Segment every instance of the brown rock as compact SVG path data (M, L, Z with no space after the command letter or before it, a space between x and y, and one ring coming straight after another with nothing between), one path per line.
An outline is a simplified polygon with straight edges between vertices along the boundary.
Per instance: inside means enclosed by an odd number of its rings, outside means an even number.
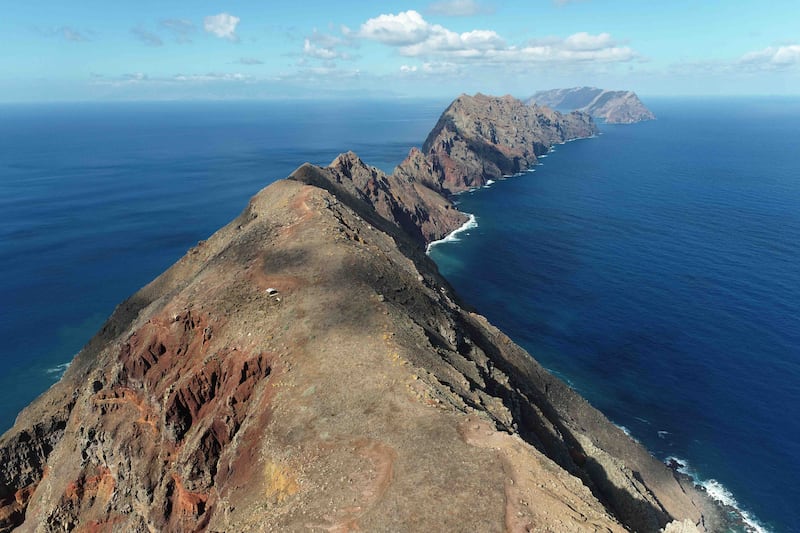
M511 96L495 97L478 94L474 96L461 95L444 112L423 145L422 150L427 162L422 161L418 152L412 152L394 173L406 176L414 176L430 187L446 193L455 193L484 185L490 179L495 180L524 171L536 164L538 156L547 152L554 144L577 138L590 136L597 132L596 126L588 115L578 112L565 115L544 107L527 105Z
M720 516L705 495L680 479L482 317L464 308L423 250L423 244L461 220L448 201L409 174L386 175L364 164L353 154L343 154L326 169L307 165L258 193L239 216L118 307L101 331L78 355L60 382L27 407L0 441L0 530L173 531L529 531L657 531L675 518L715 531ZM427 160L412 151L413 164L426 169Z
M376 168L366 165L353 151L339 155L328 167L322 168L307 164L302 166L291 175L291 179L325 188L363 214L364 204L370 207L383 219L393 223L417 243L428 243L442 238L462 225L468 218L462 213L458 212L450 201L413 176L399 173L388 175ZM371 218L379 226L384 221Z

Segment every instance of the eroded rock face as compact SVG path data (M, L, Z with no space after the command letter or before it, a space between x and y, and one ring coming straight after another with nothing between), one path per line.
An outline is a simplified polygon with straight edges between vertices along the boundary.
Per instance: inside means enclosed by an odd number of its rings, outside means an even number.
M541 106L529 106L510 96L494 97L479 94L474 96L461 95L446 109L422 146L422 153L413 151L394 173L418 179L430 187L446 193L455 193L484 185L489 180L495 180L524 171L536 164L538 156L547 152L554 144L573 139L591 136L597 132L596 126L588 115L579 112L563 114Z
M580 110L611 124L627 124L655 119L655 115L647 108L646 108L634 91L617 91L607 90L591 87L578 87L580 88L558 89L538 92L528 100L529 104L539 104L555 108Z
M432 161L416 150L402 172L387 176L348 152L324 168L306 165L255 195L242 214L117 308L107 324L75 359L62 380L22 412L13 428L0 438L0 531L78 530L83 531L449 531L467 529L478 531L656 531L674 520L712 532L720 526L720 514L701 491L658 461L479 315L466 309L424 253L424 245L463 220L447 200L429 188L426 175L411 175L411 169L432 169Z
M415 241L428 243L442 238L466 222L467 216L456 210L451 201L435 191L414 176L396 173L389 175L365 163L352 151L339 155L328 167L322 168L305 165L293 173L291 179L323 187L332 192L339 198L348 197L355 201L353 208L360 201L373 208L380 217L393 223Z

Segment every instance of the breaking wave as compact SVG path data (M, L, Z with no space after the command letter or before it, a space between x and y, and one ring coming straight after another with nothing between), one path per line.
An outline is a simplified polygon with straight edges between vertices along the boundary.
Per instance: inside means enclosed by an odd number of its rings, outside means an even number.
M665 458L665 463L672 468L679 472L689 476L699 485L703 487L708 495L716 501L735 510L741 518L748 532L749 533L769 533L769 530L763 525L751 514L740 507L739 503L728 489L718 481L714 479L702 480L698 474L690 465L686 460L672 456Z
M432 242L426 247L426 253L430 253L430 250L435 246L442 243L451 242L457 242L461 239L457 236L461 233L478 227L477 219L473 214L463 213L469 217L467 221L461 226L443 238Z

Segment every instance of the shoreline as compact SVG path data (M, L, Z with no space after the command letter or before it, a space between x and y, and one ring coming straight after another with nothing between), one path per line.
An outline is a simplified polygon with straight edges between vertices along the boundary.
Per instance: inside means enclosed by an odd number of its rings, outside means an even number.
M689 477L694 484L702 488L708 496L719 504L735 512L748 532L757 533L770 533L771 531L749 512L742 508L741 505L732 493L721 483L713 478L704 479L691 465L689 461L675 456L668 456L663 461L667 466L676 472Z
M654 455L657 459L676 472L686 476L720 506L732 513L739 519L746 533L772 533L771 529L761 523L759 519L743 508L733 494L721 483L713 478L704 479L696 471L691 468L689 461L672 456L661 459ZM535 172L535 167L545 165L542 159L555 152L555 146L583 139L576 138L553 144L545 154L537 157L537 163L532 167L511 175L505 175L499 180L488 180L486 185L454 193L453 197L489 188L497 182ZM470 218L464 224L441 239L432 242L427 245L425 253L429 256L433 247L443 243L460 241L459 234L478 227L477 219L473 213L462 212ZM619 428L632 440L646 449L653 455L649 447L645 446L627 427L612 421L613 424ZM555 375L575 391L571 383L565 376L554 373L549 367L547 371ZM585 139L591 139L599 137L603 133L600 132ZM454 202L455 206L458 210L458 203Z
M520 461L518 470L503 463L502 474L483 479L490 466L496 466L496 440L485 440L482 425L473 429L483 438L479 447L462 439L447 447L427 444L431 432L421 432L412 415L421 411L426 424L445 413L436 427L448 427L454 418L448 414L472 407L469 417L448 435L470 431L471 411L487 414L481 417L493 423L500 437L507 441L509 433L515 439L506 456L520 460L519 439L537 449L534 431L548 431L552 423L558 427L546 456L568 473L585 471L591 483L574 484L564 493L564 501L575 503L573 488L581 490L582 500L592 505L592 509L610 513L611 518L624 516L627 531L654 531L652 515L630 509L628 494L634 501L652 487L654 513L661 507L671 518L686 512L694 513L690 517L713 517L707 522L715 525L717 515L736 516L734 512L713 502L710 496L686 477L668 469L642 446L632 447L631 440L611 426L614 423L582 400L582 396L567 378L547 368L549 377L530 355L464 302L463 304L446 294L451 288L420 252L441 258L444 266L447 255L431 251L436 245L449 241L466 243L460 249L453 247L446 270L475 276L478 265L469 257L474 244L492 249L498 245L497 236L509 243L511 225L498 226L495 237L485 232L496 216L505 219L514 212L522 215L524 229L531 214L523 210L508 210L518 188L532 186L529 200L540 206L539 184L545 179L476 201L475 207L461 198L460 215L433 202L432 216L450 215L443 218L448 230L434 233L437 239L427 244L420 239L409 249L399 246L393 231L374 231L377 227L364 217L359 204L352 207L330 191L339 192L337 184L359 191L370 188L375 168L362 163L351 151L338 157L339 163L324 167L303 164L290 176L291 180L270 185L270 192L254 196L239 216L187 253L180 267L156 279L115 309L114 315L97 335L98 341L88 345L76 359L77 362L97 361L97 365L84 367L77 363L66 372L63 383L46 394L52 406L75 405L78 409L68 413L67 433L59 439L68 450L88 446L99 469L116 450L137 446L144 451L150 450L146 432L132 434L125 444L125 434L114 432L122 426L115 423L114 417L136 416L136 406L126 403L121 408L113 399L130 397L130 389L151 403L143 404L158 415L150 417L158 430L171 437L176 428L185 432L185 425L176 425L186 419L184 406L176 403L191 395L204 401L183 442L207 442L226 413L227 397L253 399L255 407L237 407L235 416L276 412L284 418L270 418L271 427L257 420L231 442L212 442L202 449L205 461L217 461L219 456L227 466L252 462L252 443L261 443L267 461L267 476L294 476L305 485L297 499L287 498L288 513L274 513L281 521L285 516L297 517L296 526L302 527L314 518L315 523L328 523L327 505L341 494L350 494L352 479L352 442L346 435L374 435L374 427L385 428L379 436L379 444L369 444L369 450L412 459L396 468L409 472L417 468L422 476L431 476L431 467L449 465L441 470L446 475L433 476L446 481L454 473L470 475L470 481L488 489L480 492L474 505L465 505L459 514L456 506L452 515L464 519L474 512L480 520L502 515L503 503L520 502L521 507L510 510L521 520L529 509L538 509L537 494L548 489L543 476L536 475L528 485L515 472L528 472L541 456L533 449L534 461ZM185 513L167 520L216 520L214 529L234 529L231 520L248 520L248 508L227 504L238 499L225 491L235 486L237 490L263 494L260 473L238 467L237 485L224 478L210 478L211 487L218 487L219 498L214 493L197 492L202 501L193 508L194 497ZM209 477L203 477L203 486L194 478L185 478L187 456L179 456L171 463L156 463L164 483L154 493L170 502L178 487L205 490ZM147 453L131 454L130 468L121 463L124 475L111 480L120 488L112 505L135 492L136 469L152 477ZM409 383L412 403L404 401L391 403L393 421L408 422L408 428L387 424L382 409L364 410L363 405L382 405L387 396L383 382ZM140 355L151 361L148 354L162 357L159 365L180 379L167 375L146 391L132 369ZM432 501L442 488L433 485L410 487L408 495L413 515L423 516L422 512L432 506L431 521L442 518ZM238 376L240 363L259 368L236 392L235 380L217 390L214 385L212 399L203 392L203 384L219 375ZM60 488L35 498L28 513L30 524L50 509L72 510L57 500ZM150 303L151 298L171 294L160 287L158 280L169 278L179 284L178 298L166 302L186 315L172 314L172 307L163 308L163 313ZM103 330L130 340L130 353L90 351L99 347ZM68 475L51 475L42 487L44 489L54 483L72 483L74 470L65 454L54 454L52 461ZM409 203L403 188L386 192L411 213L417 198ZM160 333L154 341L162 341L166 350L148 348L154 328L165 323L170 335ZM363 466L364 479L372 480L375 470L386 471L382 466L355 458ZM239 348L243 334L253 333L256 345L251 354ZM94 464L84 463L76 483L95 478ZM318 209L313 216L298 220L295 208L301 204ZM431 449L466 450L475 460L455 453L443 453L438 459L428 452ZM40 432L25 429L36 438L24 442L35 452L51 448L38 446ZM88 430L97 428L109 437L96 442L84 437ZM475 174L484 185L462 192L473 192L494 184L487 174ZM544 159L519 173L492 178L497 181L535 171ZM267 275L252 285L240 283L252 272ZM576 510L570 507L546 513L557 520ZM529 234L521 233L523 248L536 253L538 246L532 246ZM188 338L200 349L185 350L186 324L194 331ZM365 516L381 520L381 513L370 513L375 501L365 501ZM363 321L364 312L382 312L388 318ZM172 385L183 386L193 371L198 378L186 390L177 390ZM272 409L273 391L279 391L281 409ZM60 423L60 414L55 407L43 413ZM509 482L494 483L508 478L516 491L502 499ZM386 208L387 202L368 196L373 207ZM470 234L472 227L483 230L474 236L471 244L462 233ZM327 273L330 265L330 283L320 283L320 272ZM305 505L306 500L318 494L320 505ZM314 431L298 433L298 420ZM515 275L504 276L513 293ZM737 532L747 529L737 521L730 529ZM7 447L21 461L27 457L11 447ZM198 362L186 365L186 351ZM535 393L541 390L558 392L543 397ZM504 316L502 300L494 316ZM355 398L341 391L356 390L360 396ZM695 514L702 501L707 514ZM536 316L519 308L517 316ZM301 187L299 190L293 180L317 187ZM569 156L581 155L591 145L581 146L580 151ZM398 387L396 391L402 401L408 396ZM540 418L526 416L530 412L545 413ZM586 465L580 453L596 461ZM122 521L130 513L120 505ZM447 529L446 524L429 527L429 530ZM209 360L208 352L226 355ZM500 268L496 261L480 268ZM158 502L153 509L173 509ZM605 483L607 479L624 482L613 486ZM273 512L276 506L268 501L266 511ZM430 297L437 284L441 295ZM200 307L181 308L188 301ZM415 401L434 410L416 408ZM371 307L365 308L361 297L363 294ZM475 288L480 292L485 284L478 281ZM275 232L274 228L291 228L291 231ZM460 253L467 262L459 264L457 258ZM169 486L171 472L179 473ZM307 301L330 304L308 306ZM120 361L126 365L116 376ZM91 506L91 493L83 500ZM418 270L408 269L410 259ZM114 408L104 411L107 400ZM406 413L394 410L411 406ZM483 505L498 512L484 512ZM134 506L134 513L142 512L141 506ZM187 454L194 453L191 446L185 448ZM205 494L211 494L211 500L202 500ZM427 465L413 459L430 460ZM329 465L343 466L339 472ZM456 489L465 485L450 482ZM177 368L187 379L172 371ZM275 436L292 436L288 441ZM341 461L330 461L330 458L347 458ZM468 502L454 497L454 503ZM140 311L139 302L149 311ZM328 313L328 309L337 309L337 314ZM259 354L268 354L264 363ZM492 291L481 291L492 298ZM422 202L433 201L423 195ZM200 299L200 295L208 295L209 300ZM567 206L557 197L562 209ZM303 443L296 447L297 436ZM280 298L272 296L280 289ZM235 354L226 351L232 345ZM418 498L416 506L409 498ZM474 498L474 491L464 493ZM38 476L37 464L32 472Z
M478 223L474 214L463 212L462 213L468 216L468 220L458 228L454 230L441 239L432 242L427 245L425 251L426 255L430 255L432 248L443 243L450 242L459 242L458 234L478 227Z

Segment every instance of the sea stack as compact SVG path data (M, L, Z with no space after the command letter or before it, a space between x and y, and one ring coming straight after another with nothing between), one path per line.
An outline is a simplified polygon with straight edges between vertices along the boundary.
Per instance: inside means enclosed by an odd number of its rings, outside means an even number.
M723 513L688 479L662 464L495 327L459 299L425 253L425 245L459 227L467 218L450 203L451 194L527 168L554 143L594 134L595 125L586 113L563 114L512 99L479 95L459 97L444 114L426 142L388 176L351 153L340 154L327 168L307 164L257 193L237 218L186 253L178 262L123 303L74 360L62 379L24 410L0 442L0 531L372 531L708 531L719 531Z

